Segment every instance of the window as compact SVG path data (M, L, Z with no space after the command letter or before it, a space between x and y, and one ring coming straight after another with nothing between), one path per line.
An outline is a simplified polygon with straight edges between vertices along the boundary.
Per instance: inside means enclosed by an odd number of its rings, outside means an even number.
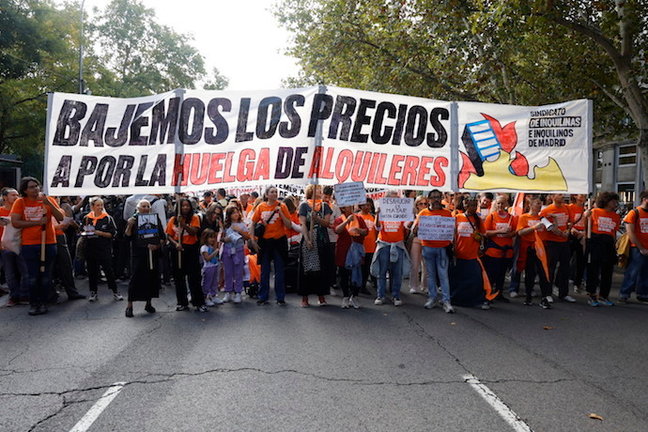
M596 169L602 169L603 167L603 152L602 150L598 150L595 152L596 160Z
M633 202L635 197L635 183L629 183L625 182L623 183L617 183L617 191L620 197L620 202Z
M618 147L618 166L625 166L632 165L636 164L637 160L637 150L636 145L623 145Z

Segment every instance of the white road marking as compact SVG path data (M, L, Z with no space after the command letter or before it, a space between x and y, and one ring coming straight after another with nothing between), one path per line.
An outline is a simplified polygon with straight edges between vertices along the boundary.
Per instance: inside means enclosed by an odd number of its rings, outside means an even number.
M505 404L500 400L498 396L485 385L480 382L474 375L464 375L462 378L499 414L501 418L505 420L516 432L532 432L532 429L514 412Z
M126 384L126 382L118 382L113 384L79 421L69 432L86 432L90 427L107 407L118 395Z

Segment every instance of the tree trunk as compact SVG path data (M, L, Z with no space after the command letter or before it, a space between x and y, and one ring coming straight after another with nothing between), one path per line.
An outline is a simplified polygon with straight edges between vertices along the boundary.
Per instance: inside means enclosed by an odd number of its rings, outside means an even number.
M639 186L639 188L636 192L635 202L639 202L639 194L644 190L648 189L646 183L648 180L648 129L644 128L645 129L640 129L639 139L637 144L639 156L638 162L641 161L642 182Z

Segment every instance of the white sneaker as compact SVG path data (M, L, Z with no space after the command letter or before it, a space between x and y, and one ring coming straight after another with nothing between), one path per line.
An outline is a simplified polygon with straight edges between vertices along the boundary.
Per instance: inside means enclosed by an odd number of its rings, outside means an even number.
M219 298L217 294L212 297L211 296L211 300L214 304L215 305L221 305L224 303L223 299Z
M514 291L512 291L509 293L509 297L512 298L517 298L519 296L518 292Z
M88 300L90 302L96 302L98 299L98 294L95 292L91 292L89 297Z
M394 298L393 301L394 306L401 306L403 303L401 299L399 298Z
M212 301L211 297L207 297L205 301L205 306L210 307L216 306L215 305L213 301Z
M436 299L428 299L424 305L424 308L428 309L432 309L436 307L438 305Z
M409 291L410 294L417 294L419 293L417 289L413 288L410 288Z
M561 299L563 300L570 303L575 303L576 301L577 300L569 295L567 295Z
M236 293L234 296L233 303L236 304L240 304L242 302L241 293Z
M553 303L554 301L553 297L550 295L551 296L547 296L546 299L548 303Z
M342 300L341 307L343 309L348 309L349 307L349 299L348 297L344 297Z
M349 298L349 302L351 306L355 309L359 309L360 307L360 305L357 296L352 296Z
M444 302L443 304L443 308L444 312L449 313L454 313L455 311L452 305L448 302Z
M230 292L226 292L223 299L223 302L226 303L230 302L232 300L232 296Z
M118 292L114 292L113 295L114 300L117 301L123 301L124 299L122 295Z
M384 298L381 297L377 297L374 302L375 305L383 305L384 303Z

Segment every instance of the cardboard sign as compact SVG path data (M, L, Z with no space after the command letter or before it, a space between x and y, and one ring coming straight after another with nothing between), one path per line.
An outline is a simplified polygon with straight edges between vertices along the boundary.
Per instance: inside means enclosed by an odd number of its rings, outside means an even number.
M336 204L340 207L342 207L365 204L367 199L366 192L363 182L351 182L347 183L341 183L334 186Z
M380 216L380 220L386 222L408 222L414 220L414 214L413 210L414 202L414 198L390 198L386 197L379 200Z
M451 217L435 216L421 216L419 219L418 236L421 240L434 241L453 241L455 226L455 218Z
M139 239L148 243L154 243L159 241L158 223L158 219L157 214L153 213L151 214L138 214L137 219L137 235Z

